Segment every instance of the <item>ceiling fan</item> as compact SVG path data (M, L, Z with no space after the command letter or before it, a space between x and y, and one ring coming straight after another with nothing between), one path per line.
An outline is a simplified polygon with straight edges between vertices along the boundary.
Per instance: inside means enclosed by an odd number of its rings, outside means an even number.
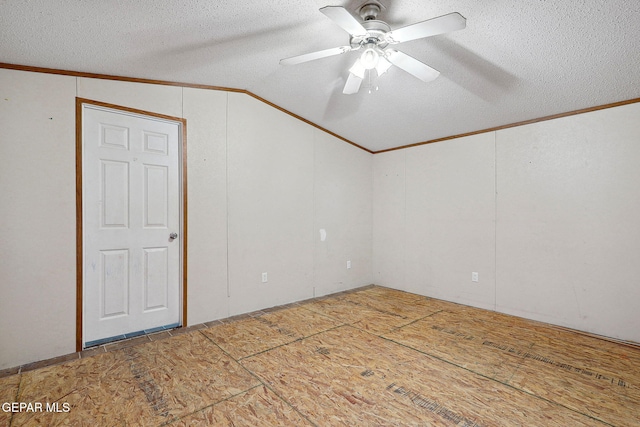
M375 69L378 76L384 74L392 65L396 66L426 83L438 77L439 72L418 60L400 51L390 48L391 45L459 30L466 28L466 20L463 16L456 12L406 26L392 31L387 23L376 19L383 6L376 2L368 2L358 9L359 14L363 21L362 24L342 6L326 6L320 9L321 12L350 34L350 45L342 46L295 56L280 60L281 65L293 65L358 50L364 51L349 70L349 75L343 90L343 94L353 94L358 92L366 74Z

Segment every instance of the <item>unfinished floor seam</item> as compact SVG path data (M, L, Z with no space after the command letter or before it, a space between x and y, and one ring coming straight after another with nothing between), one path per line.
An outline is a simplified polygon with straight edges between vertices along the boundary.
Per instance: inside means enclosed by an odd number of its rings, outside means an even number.
M429 356L451 365L487 379L503 385L541 400L553 405L559 406L576 413L585 416L613 427L617 427L616 425L608 423L605 421L593 416L572 408L550 400L529 391L517 387L506 382L500 381L496 379L462 366L458 365L440 357L415 348L382 336L377 336L380 338L393 342L393 343L415 351L422 354Z
M508 380L506 382L507 384L511 381L514 376L519 370L525 362L525 356L523 355L520 359L520 360L514 371L512 373ZM530 350L536 345L533 343L531 343L528 349L529 350Z
M161 427L171 425L195 414L203 411L207 409L215 407L215 406L241 395L259 387L264 384L260 383L245 390L243 390L235 394L200 408L190 413L184 414L183 416L175 418L164 423L159 426Z
M203 335L213 344L217 347L224 353L233 360L260 383L251 389L261 386L261 385L269 390L276 396L286 404L293 410L308 421L311 424L316 427L319 427L310 420L296 408L286 399L274 390L261 378L241 363L241 360L237 360L225 350L209 336L202 331L198 331ZM242 393L248 392L247 390Z
M406 324L401 325L393 328L389 331L386 333L390 333L412 325L420 321L433 316L443 311L444 310L440 310L430 314L414 320Z
M301 337L291 341L261 351L250 355L245 356L236 360L239 362L246 359L257 356L261 354L266 353L279 348L310 338L344 326L352 326L344 323L334 327L324 330L318 332L310 335Z

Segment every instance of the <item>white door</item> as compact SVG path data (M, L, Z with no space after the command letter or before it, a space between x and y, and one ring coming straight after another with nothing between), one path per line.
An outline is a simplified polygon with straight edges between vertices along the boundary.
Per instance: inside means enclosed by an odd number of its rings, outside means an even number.
M181 214L180 167L181 123L83 104L82 125L83 152L82 181L83 205L83 342L86 347L105 339L120 338L127 334L180 323L181 309L181 251L180 218Z

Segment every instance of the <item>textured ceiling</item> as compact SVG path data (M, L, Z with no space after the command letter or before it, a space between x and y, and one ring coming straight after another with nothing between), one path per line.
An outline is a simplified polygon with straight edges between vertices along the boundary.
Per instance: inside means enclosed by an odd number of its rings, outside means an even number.
M395 67L373 82L379 89L371 93L361 89L357 95L342 95L349 68L359 54L354 52L293 66L278 65L281 58L348 44L348 34L317 10L326 5L341 5L353 12L366 1L306 0L187 0L103 0L99 1L59 0L0 0L0 62L48 68L245 89L316 124L373 151L396 147L599 105L640 97L640 0L484 0L380 0L387 7L378 18L388 22L392 29L456 11L468 19L466 30L400 44L396 47L442 72L434 82L424 83Z

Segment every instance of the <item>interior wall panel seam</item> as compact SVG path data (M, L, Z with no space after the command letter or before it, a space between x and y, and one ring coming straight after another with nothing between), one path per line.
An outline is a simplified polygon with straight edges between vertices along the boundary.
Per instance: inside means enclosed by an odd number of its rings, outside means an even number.
M226 116L225 137L225 185L226 215L226 291L227 295L226 306L227 317L230 315L230 300L231 296L230 283L231 279L229 257L230 259L230 251L229 238L230 234L229 211L230 206L229 201L230 201L229 192L229 120L230 115L229 104L229 93L225 92L225 112Z
M407 233L408 229L407 218L407 187L408 183L407 176L407 150L404 150L402 159L403 171L403 192L404 204L402 226L401 230L403 238L401 242L402 246L401 248L402 270L402 285L405 290L408 285L407 280L407 252L408 240Z
M316 250L316 244L317 244L315 232L317 225L317 218L316 213L318 204L316 197L316 189L317 167L316 162L317 158L316 154L317 146L317 134L314 129L313 134L312 144L313 142L312 159L312 219L311 240L312 244L311 248L312 252L312 297L316 297L316 287L317 283L316 270L317 263Z
M498 190L498 174L497 139L498 131L493 131L494 163L494 255L493 253L494 261L494 293L493 310L497 311L497 299L498 277L497 261L498 239Z

